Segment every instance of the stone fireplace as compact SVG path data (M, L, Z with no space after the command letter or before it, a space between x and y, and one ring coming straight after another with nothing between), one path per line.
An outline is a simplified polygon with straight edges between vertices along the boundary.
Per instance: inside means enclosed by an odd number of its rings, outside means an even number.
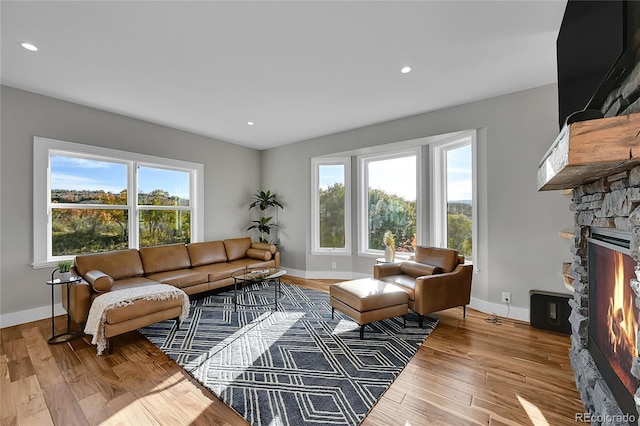
M640 265L640 2L626 1L626 44L625 51L589 103L590 107L601 109L581 112L570 117L541 161L538 170L538 190L566 190L572 194L571 210L574 214L573 244L571 250L573 261L561 267L566 283L572 283L573 297L570 301L571 346L570 361L585 410L584 414L576 413L576 420L605 425L637 424L640 407L640 281L636 276L636 265Z
M602 368L602 361L590 346L595 344L594 330L589 330L597 325L598 320L589 316L595 316L594 304L608 305L610 310L599 318L610 322L618 316L628 318L633 315L637 320L640 303L640 284L630 268L640 262L640 165L573 187L571 209L574 213L574 236L572 248L573 260L569 273L573 279L574 297L570 301L571 309L570 322L572 327L570 361L575 374L577 386L587 412L595 424L637 424L637 414L640 409L640 392L638 384L640 378L639 337L637 327L625 343L633 345L629 359L621 362L625 367L627 388L632 388L633 392L628 391L627 402L620 403L622 390L610 380L611 371ZM612 272L607 272L607 278L594 276L595 261L592 246L603 235L602 239L620 243L622 256L627 257L614 262L625 263L626 272L621 272L619 292L624 291L627 295L626 309L629 313L623 313L623 302L612 308L614 302L600 300L606 296L592 294L597 291L592 281L614 280ZM605 117L620 116L640 112L640 65L636 64L635 68L619 87L612 91L603 109ZM612 333L622 340L620 327L633 327L617 324L607 324L616 331ZM614 337L603 341L616 345Z

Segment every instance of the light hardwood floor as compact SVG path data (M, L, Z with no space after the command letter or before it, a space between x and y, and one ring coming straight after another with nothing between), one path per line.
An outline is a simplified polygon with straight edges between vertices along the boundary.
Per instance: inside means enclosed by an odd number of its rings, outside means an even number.
M503 318L500 326L486 321L487 315L467 308L467 317L463 319L461 307L439 312L440 323L392 385L364 420L363 425L542 425L574 425L574 415L583 411L568 358L569 337L533 328L525 323ZM161 424L166 425L246 425L245 421L198 383L136 331L116 338L114 354L98 356L84 337L59 346L46 344L51 332L50 319L0 329L0 424L63 425L110 424L133 425ZM333 281L286 277L284 281L324 291ZM57 322L62 329L64 322L60 317Z

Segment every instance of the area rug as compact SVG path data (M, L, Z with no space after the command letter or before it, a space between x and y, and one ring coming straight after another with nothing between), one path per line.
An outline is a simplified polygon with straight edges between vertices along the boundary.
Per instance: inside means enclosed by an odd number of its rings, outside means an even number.
M269 306L234 308L232 291L192 300L189 318L177 330L175 321L166 321L141 329L141 333L201 383L253 425L300 425L307 424L358 425L437 325L438 319L426 317L424 328L418 328L416 315L410 313L407 317L407 325L404 329L401 317L372 323L365 328L365 340L359 340L359 325L336 310L332 320L329 294L283 283L277 312ZM273 302L274 290L257 284L244 301L253 304Z

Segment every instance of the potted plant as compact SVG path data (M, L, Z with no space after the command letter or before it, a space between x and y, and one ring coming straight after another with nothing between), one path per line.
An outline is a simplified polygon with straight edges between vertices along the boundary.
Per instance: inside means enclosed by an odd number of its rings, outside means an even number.
M282 204L276 200L276 194L271 192L270 190L265 191L259 191L254 194L254 200L250 205L249 209L259 206L260 210L263 211L271 207L278 207L283 208Z
M395 238L393 234L389 229L383 235L383 243L385 246L385 261L392 262L395 258Z
M250 210L256 207L260 208L261 214L259 220L253 220L252 225L247 228L247 230L257 229L260 233L259 241L267 243L270 242L266 236L271 234L271 227L279 225L272 222L273 216L266 216L266 212L269 208L278 207L282 209L283 205L276 199L276 194L271 192L270 190L264 191L260 190L254 194L253 202L250 204L249 209Z
M271 226L278 226L278 225L270 222L273 217L262 217L258 220L251 221L255 223L247 228L249 230L254 229L258 229L260 235L259 242L268 242L268 238L265 238L265 234L269 235Z
M71 275L70 271L73 264L74 263L70 260L61 260L57 263L60 275L60 279L63 281L69 280Z

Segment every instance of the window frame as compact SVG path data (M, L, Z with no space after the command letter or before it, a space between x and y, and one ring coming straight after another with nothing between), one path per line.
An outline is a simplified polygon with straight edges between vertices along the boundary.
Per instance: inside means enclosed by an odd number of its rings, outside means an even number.
M332 157L330 158L311 158L311 165L312 171L311 194L311 253L315 255L343 255L347 256L352 254L351 222L351 157ZM339 165L344 167L344 181L345 195L344 216L345 244L345 248L336 248L320 247L320 219L319 214L320 210L319 189L319 170L322 165Z
M447 247L447 174L446 153L451 150L470 145L471 149L472 201L472 255L467 260L472 262L476 261L478 244L477 217L478 206L477 187L477 132L474 130L447 140L429 145L429 170L431 181L429 198L432 214L429 229L429 244L436 247Z
M204 164L112 149L36 136L33 140L34 151L33 212L34 227L33 244L33 268L42 268L54 266L59 260L73 259L74 255L52 256L52 232L51 221L53 205L51 201L51 175L50 158L51 154L124 164L127 166L127 205L83 204L81 208L121 209L128 210L128 218L129 236L128 247L137 249L139 245L139 231L138 226L140 209L137 203L137 166L151 167L189 172L190 186L190 206L184 210L191 210L191 242L203 241L204 235Z
M357 155L358 175L357 189L358 193L358 255L366 257L379 257L384 255L384 250L370 249L368 246L368 189L368 170L367 166L369 162L387 160L412 156L416 156L416 238L419 245L422 233L422 223L421 219L423 212L421 200L422 188L421 182L422 170L422 154L420 146L407 149L402 149L371 154ZM409 252L405 252L399 256L414 254Z

